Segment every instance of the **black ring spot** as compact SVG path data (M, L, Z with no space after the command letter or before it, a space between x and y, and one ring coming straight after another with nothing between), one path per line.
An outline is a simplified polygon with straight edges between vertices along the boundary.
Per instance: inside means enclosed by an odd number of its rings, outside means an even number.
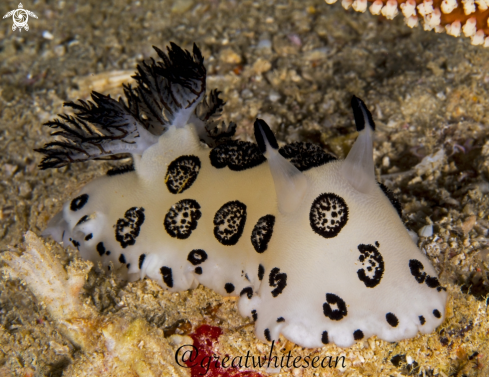
M141 269L144 262L146 256L145 254L141 254L139 257L138 265L139 269Z
M318 234L326 238L331 238L337 236L348 221L348 207L343 198L333 193L325 193L318 196L311 205L310 216L309 216L311 228Z
M221 244L229 246L234 245L238 242L243 232L246 220L246 205L238 201L232 201L224 204L216 213L214 219L214 234L216 238Z
M383 258L381 254L375 246L371 245L359 244L358 249L360 252L359 260L364 268L357 270L357 274L360 280L364 283L366 287L371 288L377 286L380 282L382 278L384 271L384 263Z
M286 145L279 149L279 153L293 164L296 168L302 172L312 168L321 166L329 162L336 160L336 158L329 154L323 151L323 149L318 145L306 142L296 142Z
M179 194L190 188L197 178L201 167L200 159L197 156L189 155L187 156L181 156L171 162L167 169L167 173L165 177L165 182L168 189L172 194Z
M231 293L235 290L235 286L231 283L226 283L224 287L224 288L227 293Z
M267 250L268 244L272 236L274 224L275 224L275 216L271 215L265 215L258 220L253 229L251 236L251 241L254 248L258 253L262 253Z
M136 243L136 239L139 235L141 226L144 222L145 218L144 212L144 208L140 207L133 207L125 212L124 218L119 219L116 224L115 236L116 240L120 243L122 248L125 248Z
M206 261L208 257L205 251L201 249L193 249L189 254L187 259L191 262L192 265L198 265Z
M423 325L424 325L426 321L424 317L425 316L419 316L420 324Z
M347 316L347 308L345 303L343 299L336 295L331 293L326 293L326 301L323 305L323 309L324 315L328 317L332 320L336 320L336 321L340 320L346 316ZM331 305L336 305L337 308L335 309L332 308Z
M83 194L73 199L70 205L70 209L73 211L77 211L85 206L85 205L88 201L89 197L88 194Z
M328 336L328 332L326 331L325 331L322 333L321 340L323 344L328 344L329 342Z
M247 295L248 299L251 299L253 296L253 288L251 287L244 287L240 293L240 296Z
M280 273L280 269L276 267L271 270L271 271L269 275L269 283L270 287L275 287L271 292L272 296L275 297L282 293L287 284L287 274L285 273Z
M163 280L168 287L171 288L173 287L173 283L172 270L171 268L164 266L162 267L161 267L160 271L162 275Z
M386 321L393 327L397 327L399 323L399 322L398 318L392 313L390 312L386 314Z
M353 334L354 340L360 340L364 338L364 335L362 331L358 329L359 330L356 330Z
M437 318L441 318L441 313L436 309L434 310L433 311L433 315Z
M168 234L172 237L179 239L187 239L196 228L199 220L202 214L200 210L201 207L197 201L190 199L184 199L174 204L169 210L164 219L164 226Z
M219 169L228 166L229 169L235 171L240 171L255 167L266 161L266 159L259 149L257 145L253 143L236 140L230 140L212 149L209 156L210 158L211 165Z

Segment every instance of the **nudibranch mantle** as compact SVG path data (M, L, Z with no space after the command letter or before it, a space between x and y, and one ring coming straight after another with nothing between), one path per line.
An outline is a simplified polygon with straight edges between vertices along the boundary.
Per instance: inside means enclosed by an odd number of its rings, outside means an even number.
M277 340L280 334L303 347L319 347L330 342L346 347L361 339L375 335L387 341L397 341L433 331L444 319L447 293L439 283L430 261L415 245L401 221L399 204L390 192L375 180L372 143L375 124L369 111L360 99L353 97L352 106L359 135L346 159L337 160L318 147L307 143L294 143L280 148L270 128L259 118L255 123L256 144L232 139L235 126L217 122L224 104L215 90L205 96L205 70L200 52L195 45L193 55L172 44L167 54L156 49L163 62L138 65L137 88L125 87L128 104L97 93L92 94L93 102L70 103L77 113L48 123L63 140L50 143L38 151L46 155L40 168L59 167L72 162L132 155L134 165L110 172L84 186L50 222L44 233L65 244L72 243L84 258L101 262L105 269L113 268L131 280L148 277L171 291L187 290L202 284L225 296L241 296L238 304L241 315L253 317L257 338L266 341Z

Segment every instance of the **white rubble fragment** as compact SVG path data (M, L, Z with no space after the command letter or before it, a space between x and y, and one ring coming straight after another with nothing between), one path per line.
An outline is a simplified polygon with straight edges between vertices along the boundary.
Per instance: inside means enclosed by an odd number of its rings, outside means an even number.
M443 149L441 149L434 154L429 155L424 157L421 162L417 164L414 168L419 176L433 171L439 168L446 160L446 155Z
M419 229L418 234L421 237L431 237L433 234L433 225L431 224L427 225L426 225Z

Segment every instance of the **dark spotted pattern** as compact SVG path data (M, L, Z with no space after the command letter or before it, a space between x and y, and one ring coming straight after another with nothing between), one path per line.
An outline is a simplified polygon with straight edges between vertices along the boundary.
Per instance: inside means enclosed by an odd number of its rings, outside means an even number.
M441 313L436 309L434 310L433 311L433 315L437 318L441 318Z
M85 238L85 241L88 241L93 238L93 234L92 233L88 234Z
M362 331L358 329L359 330L356 330L353 334L354 340L360 340L364 338L364 335Z
M282 317L278 317L280 318L277 318L277 322L280 323L280 322L284 322L286 320Z
M335 157L323 151L321 147L317 145L305 142L294 142L296 143L289 144L279 149L279 153L286 158L300 171L305 171L315 167L318 167L336 159Z
M190 252L187 259L190 261L192 265L198 265L206 261L208 257L205 251L201 249L195 249Z
M377 286L380 282L384 272L384 264L383 257L375 246L371 245L359 244L358 249L360 252L359 260L362 264L363 268L359 269L357 272L359 279L364 283L366 287L371 288Z
M253 291L252 287L244 287L240 293L240 296L247 295L248 299L251 299L253 295Z
M430 288L436 288L439 293L442 289L446 291L447 288L441 287L437 277L432 277L428 275L424 272L424 268L423 264L419 261L412 258L409 262L409 266L411 273L419 284L425 283Z
M393 327L397 327L399 323L399 322L398 318L392 313L390 312L386 314L386 321Z
M230 245L235 245L239 240L243 232L246 220L246 205L238 201L232 201L223 205L216 213L214 219L214 234L216 238L221 244L229 246Z
M323 344L328 344L329 342L328 336L328 332L326 331L325 331L322 333L321 340Z
M280 273L280 269L276 267L270 271L269 278L269 283L270 287L275 287L271 292L272 296L275 297L282 293L287 284L287 277L286 273Z
M255 322L257 321L258 315L256 310L252 310L251 313L252 313L252 317Z
M84 207L87 202L88 202L89 196L88 194L83 194L73 199L70 205L70 209L73 211L77 211Z
M269 331L268 327L266 330L265 328L264 335L267 341L271 341L270 329Z
M96 247L96 249L99 255L102 256L106 253L106 250L104 245L103 242L99 242Z
M426 321L424 317L425 316L419 316L419 320L421 325L424 325Z
M136 239L139 235L141 226L144 222L145 218L144 212L144 208L140 207L133 207L125 212L124 218L121 218L117 221L116 226L115 234L116 240L120 243L122 248L125 248L136 243Z
M202 268L203 267L196 267L194 271L195 271L196 274L201 275L203 271Z
M312 204L310 212L310 225L314 232L326 238L331 238L337 236L348 221L348 207L343 198L333 193L324 193L317 197Z
M200 159L197 156L189 155L187 156L181 156L171 162L167 169L167 173L165 177L165 182L168 189L172 194L179 194L190 188L197 178L201 167Z
M235 286L231 283L226 283L224 287L224 288L227 293L231 293L235 290Z
M196 228L201 215L200 206L197 201L190 199L185 199L178 202L171 207L165 217L164 222L164 226L168 234L172 237L179 239L187 239Z
M323 305L323 309L324 315L328 317L332 320L338 321L347 316L347 308L345 303L343 299L336 295L331 293L326 293L326 301Z
M265 270L263 266L264 265L259 264L258 269L258 277L260 281L262 280L264 276Z
M138 264L139 269L141 269L143 264L146 257L146 255L145 254L141 254L139 257Z
M230 140L214 148L210 153L210 163L216 168L223 168L227 166L230 170L236 171L240 171L255 167L266 161L266 159L260 151L257 145L253 143L236 140Z
M258 220L253 229L251 236L251 241L254 248L258 253L262 253L267 250L268 244L272 236L274 224L275 224L275 216L271 215L265 215Z
M173 287L173 283L172 270L171 268L164 266L160 268L160 271L162 275L163 280L168 287L171 288Z
M80 244L77 240L73 239L70 238L70 240L72 243L74 247L78 248L80 245Z
M125 264L126 262L126 260L124 254L121 254L119 258L119 262Z

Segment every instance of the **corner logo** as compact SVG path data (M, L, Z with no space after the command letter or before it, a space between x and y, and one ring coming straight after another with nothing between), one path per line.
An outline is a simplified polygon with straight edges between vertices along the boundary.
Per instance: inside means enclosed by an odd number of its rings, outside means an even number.
M18 8L7 13L3 18L4 19L8 17L12 16L13 20L12 30L14 31L18 28L20 33L23 27L27 32L29 29L29 27L27 23L28 21L29 16L31 16L37 19L38 18L33 12L23 9L23 7L22 3L19 3Z

